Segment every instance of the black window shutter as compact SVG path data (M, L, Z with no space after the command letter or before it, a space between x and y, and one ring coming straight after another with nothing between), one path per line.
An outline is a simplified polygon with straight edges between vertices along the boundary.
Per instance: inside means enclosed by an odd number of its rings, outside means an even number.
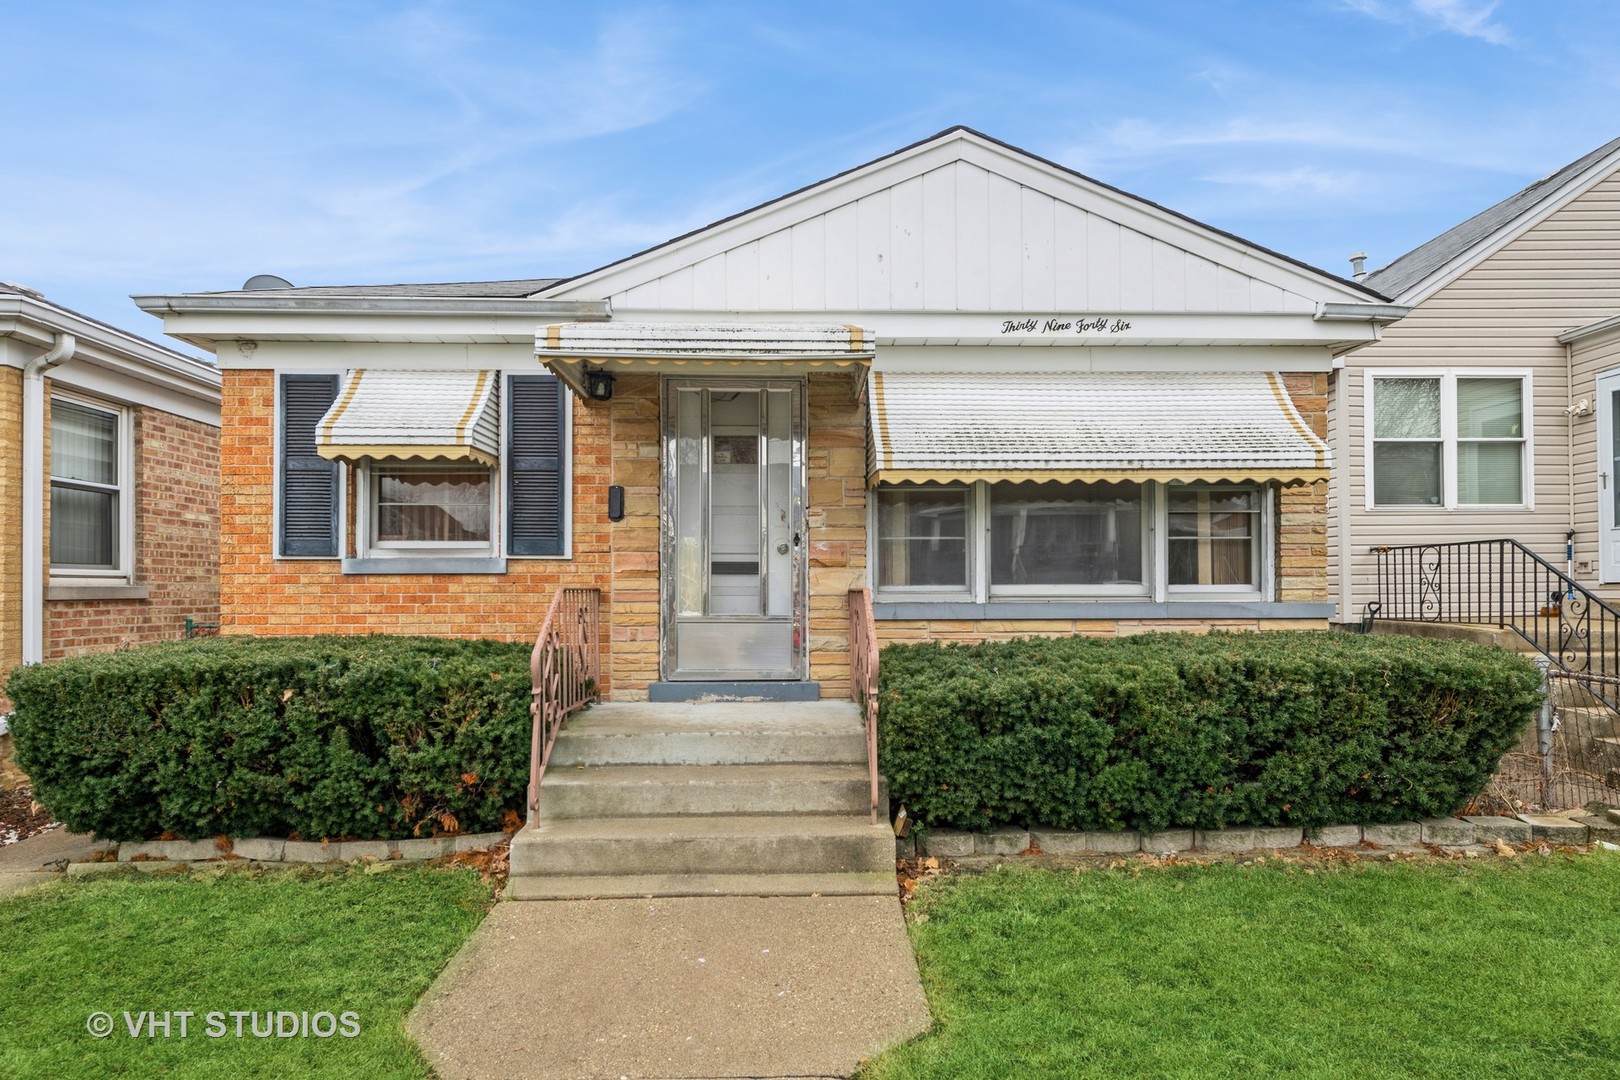
M286 374L281 376L281 422L282 426L280 476L280 554L286 556L318 556L334 558L338 555L338 463L320 457L316 451L316 427L337 396L339 379L334 375Z
M563 421L565 415L564 390L556 378L548 375L510 376L506 456L508 493L508 554L513 556L562 555L564 550Z

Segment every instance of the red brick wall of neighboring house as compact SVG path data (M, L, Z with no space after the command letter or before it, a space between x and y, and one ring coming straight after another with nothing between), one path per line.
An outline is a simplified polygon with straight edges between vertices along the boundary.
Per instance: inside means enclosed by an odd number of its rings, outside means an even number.
M150 590L146 599L49 600L46 605L45 656L51 659L130 645L182 638L187 616L202 624L219 621L219 428L149 407L134 408L135 583ZM48 551L49 508L46 517Z

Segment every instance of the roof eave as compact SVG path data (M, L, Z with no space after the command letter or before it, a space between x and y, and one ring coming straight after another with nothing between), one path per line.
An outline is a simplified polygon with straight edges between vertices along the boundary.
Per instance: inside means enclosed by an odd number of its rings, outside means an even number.
M116 328L55 304L20 295L0 295L0 336L20 336L46 348L58 333L72 334L80 343L80 356L88 356L86 345L102 356L102 366L124 367L137 376L148 378L197 397L218 402L221 382L218 369L208 362L175 351L130 332Z
M226 296L199 294L146 294L131 297L139 309L156 316L195 314L268 314L317 313L325 315L530 315L547 319L561 318L588 321L608 318L612 312L606 300L560 300L540 298L482 298L414 296L278 297Z

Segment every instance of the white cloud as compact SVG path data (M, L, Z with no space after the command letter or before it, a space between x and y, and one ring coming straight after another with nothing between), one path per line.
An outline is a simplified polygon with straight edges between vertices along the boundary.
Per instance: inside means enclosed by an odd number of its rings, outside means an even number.
M1339 0L1342 6L1363 15L1396 25L1437 27L1449 32L1503 46L1513 44L1513 39L1505 27L1491 21L1499 5L1497 0L1410 0L1410 7L1387 0Z
M1254 189L1273 196L1347 196L1367 181L1360 173L1304 165L1286 169L1217 172L1203 175L1199 178L1206 182Z

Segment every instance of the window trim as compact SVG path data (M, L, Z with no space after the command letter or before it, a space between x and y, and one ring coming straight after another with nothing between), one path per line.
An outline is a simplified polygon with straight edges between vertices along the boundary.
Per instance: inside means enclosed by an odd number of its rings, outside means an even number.
M1143 481L1145 587L1121 593L1119 586L1027 587L991 587L989 580L989 552L992 527L990 512L990 480L965 483L972 496L968 499L968 589L929 586L879 586L878 581L879 520L877 494L887 488L907 485L877 485L867 500L868 542L869 557L866 576L875 604L972 604L980 606L1105 604L1170 605L1196 603L1269 603L1276 597L1278 496L1275 485L1244 483L1222 485L1262 492L1257 527L1259 578L1254 588L1229 586L1169 586L1168 581L1168 484L1158 481ZM962 488L963 483L936 486Z
M489 467L490 540L486 542L452 541L375 541L370 534L374 518L373 498L375 493L374 470L379 467L431 468L438 463L431 461L377 461L368 459L350 473L356 486L355 497L356 524L355 533L356 559L361 560L415 559L464 559L484 561L504 559L502 531L504 527L503 501L497 494L497 486L503 483L504 475L499 465Z
M48 544L46 552L46 587L68 587L79 585L135 584L135 434L134 413L130 406L66 390L53 389L50 395L53 427L55 403L59 401L113 416L115 421L114 445L117 456L117 474L116 491L117 504L116 565L107 568L64 566L59 570L51 559ZM54 432L52 432L52 455L47 461L44 494L48 507L56 482L54 471ZM53 531L56 523L53 518L50 523Z
M1363 435L1362 476L1364 509L1382 513L1416 512L1421 513L1456 511L1492 513L1535 510L1534 372L1527 368L1446 367L1442 368L1400 368L1368 368L1364 370L1362 408ZM1380 504L1375 501L1375 445L1382 440L1375 440L1374 381L1387 378L1436 379L1440 382L1441 501L1437 504L1405 503ZM1463 503L1458 500L1458 447L1461 442L1509 441L1458 439L1457 386L1458 379L1518 379L1521 383L1522 452L1521 467L1521 501L1516 503Z

